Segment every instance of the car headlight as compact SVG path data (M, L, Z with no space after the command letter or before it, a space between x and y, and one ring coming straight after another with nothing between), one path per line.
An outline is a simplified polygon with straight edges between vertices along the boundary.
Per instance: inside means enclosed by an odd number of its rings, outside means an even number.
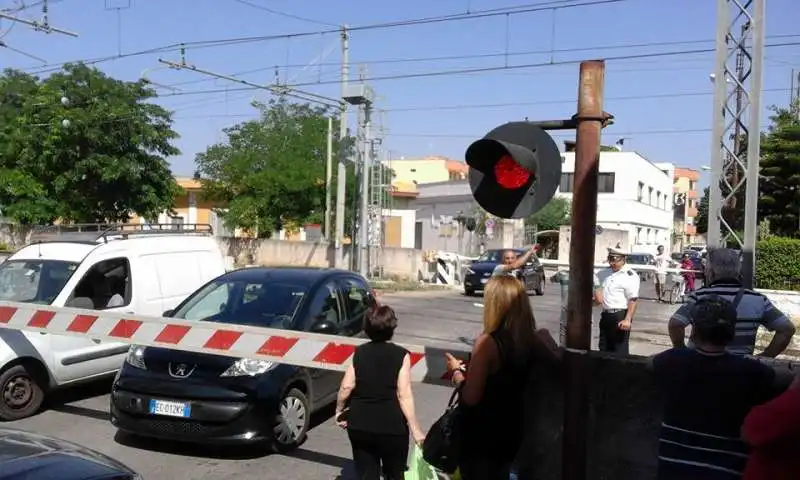
M146 370L147 368L144 360L144 356L146 349L144 346L132 345L129 350L126 357L126 363L134 367L139 369Z
M243 358L237 361L221 374L221 377L257 376L266 372L274 368L277 364L268 361Z

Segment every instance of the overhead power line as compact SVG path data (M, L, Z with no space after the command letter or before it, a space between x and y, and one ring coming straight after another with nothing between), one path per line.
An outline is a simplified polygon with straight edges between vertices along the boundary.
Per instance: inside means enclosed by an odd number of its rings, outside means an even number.
M234 0L235 2L276 15L319 25L333 27L339 27L335 24L321 21L280 11L246 0Z
M511 7L497 8L461 13L362 25L347 27L350 32L406 27L436 23L458 21L462 21L508 15L515 15L556 9L560 10L628 2L634 0L552 0ZM186 42L177 42L165 45L119 55L92 58L88 59L76 59L60 63L77 63L96 64L131 57L179 50L183 48L191 48L195 49L219 47L266 41L295 39L305 37L336 33L340 33L340 28L284 34L240 37L230 37L217 39ZM33 73L45 73L60 69L61 65L37 70Z

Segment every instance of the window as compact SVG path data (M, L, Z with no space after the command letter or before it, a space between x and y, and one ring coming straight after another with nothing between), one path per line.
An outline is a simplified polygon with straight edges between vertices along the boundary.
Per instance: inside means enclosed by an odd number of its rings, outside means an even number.
M649 205L653 205L653 191L654 191L653 187L648 187L648 193L647 202Z
M117 258L99 262L90 269L76 286L66 305L71 306L89 308L90 303L95 310L101 310L122 307L129 305L132 297L130 273L130 267L127 258Z
M284 329L291 328L296 314L307 290L305 286L283 283L224 279L210 284L199 291L175 312L175 317L188 320L201 320L222 323Z
M363 282L353 279L345 279L342 283L342 287L344 295L345 311L351 321L357 321L360 323L366 312L374 303L370 290Z
M641 202L643 201L644 189L644 183L640 182L638 184L637 201Z
M652 232L650 228L649 227L646 231L646 241L648 244L652 243Z
M573 191L574 175L573 173L562 173L559 189L561 193L570 193Z
M614 193L615 189L615 172L608 172L606 173L599 173L598 182L598 193Z
M641 239L642 233L642 229L641 227L637 227L636 234L636 242L637 244L641 244L642 242L642 237Z
M337 292L337 286L333 283L329 283L320 289L310 305L308 323L305 327L306 330L321 322L326 322L334 325L338 327L342 322L341 306Z
M662 205L662 196L660 191L657 191L656 194L656 204L657 208L663 208Z
M77 263L49 260L10 260L0 264L0 300L7 301L41 304L50 304L58 295L78 267Z

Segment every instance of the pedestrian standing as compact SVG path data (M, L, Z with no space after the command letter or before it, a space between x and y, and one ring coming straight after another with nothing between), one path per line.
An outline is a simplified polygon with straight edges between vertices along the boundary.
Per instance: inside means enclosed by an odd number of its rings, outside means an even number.
M608 259L609 267L603 269L597 273L595 280L596 289L594 299L596 304L602 305L602 310L599 327L600 332L599 343L599 350L624 355L629 354L629 340L632 323L636 310L640 287L640 278L638 274L626 265L626 252L615 248L608 248Z
M670 256L666 253L663 245L659 245L657 248L657 254L655 257L655 266L656 270L655 275L655 288L658 302L663 302L665 298L663 298L667 291L666 285L667 269L672 262Z
M685 283L686 286L685 291L687 293L692 293L695 289L695 285L696 273L694 270L694 263L691 259L688 253L683 253L682 260L680 266Z
M365 317L364 330L371 341L357 347L351 364L345 374L338 394L335 419L338 425L347 430L353 453L353 457L359 480L380 480L382 471L384 480L403 480L407 467L407 459L409 448L409 429L415 442L420 446L425 438L417 420L411 385L411 367L410 354L406 349L390 342L397 324L395 312L389 306L381 306L369 311Z

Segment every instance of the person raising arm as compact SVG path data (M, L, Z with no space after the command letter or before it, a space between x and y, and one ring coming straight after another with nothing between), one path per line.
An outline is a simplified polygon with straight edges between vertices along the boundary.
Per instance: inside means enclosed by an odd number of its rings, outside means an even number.
M493 272L493 276L498 276L511 274L525 265L535 253L536 249L536 245L534 245L526 252L518 257L514 251L509 249L504 251L502 257L502 263L496 266Z

